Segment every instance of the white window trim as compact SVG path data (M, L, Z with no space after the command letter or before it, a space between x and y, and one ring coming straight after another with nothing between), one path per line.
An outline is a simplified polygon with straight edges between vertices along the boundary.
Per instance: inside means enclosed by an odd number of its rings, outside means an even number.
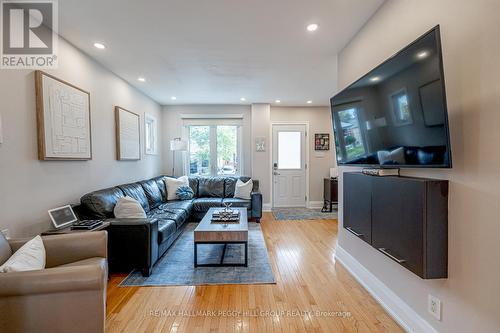
M151 115L147 114L145 114L144 119L144 145L145 149L144 150L146 155L157 155L158 153L158 146L159 142L158 135L158 123L157 118ZM153 135L153 147L154 148L150 149L147 146L147 142L146 137L148 133L147 132L147 125L148 123L152 123Z
M189 118L183 120L182 138L188 142L188 148L187 155L183 162L184 164L184 174L190 175L189 160L190 162L189 126L210 126L210 139L211 151L216 152L217 150L216 137L217 139L216 128L218 126L237 126L237 162L239 166L238 172L233 176L240 176L245 174L244 171L243 146L243 125L241 119L229 118L216 119L212 118L206 119L194 118ZM217 172L217 154L211 155L211 160L211 173L210 177L221 176Z

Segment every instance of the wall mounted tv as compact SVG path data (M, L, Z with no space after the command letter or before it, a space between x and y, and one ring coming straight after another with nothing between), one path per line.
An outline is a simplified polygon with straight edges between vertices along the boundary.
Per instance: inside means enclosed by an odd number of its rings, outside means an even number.
M339 93L331 98L331 106L338 165L349 165L392 168L411 167L452 168L442 55L439 25L431 30Z

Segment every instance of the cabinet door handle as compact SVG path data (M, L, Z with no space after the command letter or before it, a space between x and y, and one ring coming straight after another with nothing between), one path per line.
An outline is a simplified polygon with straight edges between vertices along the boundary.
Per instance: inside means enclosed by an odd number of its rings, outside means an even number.
M399 259L393 255L392 255L389 253L388 253L386 248L378 248L378 250L390 258L401 264L402 263L406 262L407 261L403 259Z
M346 227L346 229L356 236L358 237L362 237L364 235L355 231L350 227Z

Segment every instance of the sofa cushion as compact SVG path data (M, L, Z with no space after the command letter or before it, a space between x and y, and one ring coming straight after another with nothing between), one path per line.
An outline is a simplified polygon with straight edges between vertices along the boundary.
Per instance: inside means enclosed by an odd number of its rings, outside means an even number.
M133 198L137 200L141 205L145 211L145 212L149 212L150 208L146 195L142 187L139 183L131 183L129 184L119 185L118 187L122 190L125 195Z
M224 196L224 178L220 177L204 177L198 179L198 198L208 197L223 198Z
M251 200L242 199L238 198L224 198L223 200L223 204L226 203L230 203L233 205L230 207L237 207L251 209Z
M159 206L162 202L162 195L157 183L154 179L150 179L150 180L141 181L140 184L142 187L147 197L150 208L153 209Z
M235 186L238 179L237 177L227 177L225 178L224 187L224 197L226 198L230 198L234 197Z
M162 210L158 209L155 210L148 213L148 218L155 218L159 220L160 221L166 219L173 220L177 223L176 224L178 227L182 225L186 220L188 216L185 210L180 209L169 211Z
M159 209L168 211L175 212L175 210L184 210L187 214L188 215L190 214L193 207L193 200L178 200L174 201L170 201L164 204L160 205Z
M196 212L204 212L208 211L209 208L214 207L221 207L222 205L222 198L195 198L193 202L193 210Z
M93 217L98 218L114 218L113 211L118 199L125 196L122 190L118 187L114 187L92 192L85 195L80 200L82 205L90 212Z
M189 185L193 191L193 197L198 197L198 192L199 178L197 177L189 177Z
M165 241L176 232L177 228L176 224L174 220L166 219L162 220L158 220L158 243L160 244L164 242Z
M164 176L159 176L157 177L151 178L156 182L161 194L161 198L162 202L168 201L167 200L167 193L165 181L164 181L166 177Z

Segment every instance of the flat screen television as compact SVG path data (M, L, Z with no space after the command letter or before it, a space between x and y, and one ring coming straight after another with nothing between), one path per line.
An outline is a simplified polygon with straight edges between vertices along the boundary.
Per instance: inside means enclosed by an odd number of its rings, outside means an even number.
M399 168L404 167L448 168L452 166L441 46L439 25L431 30L333 97L330 100L335 138L335 143L338 165L344 165Z

